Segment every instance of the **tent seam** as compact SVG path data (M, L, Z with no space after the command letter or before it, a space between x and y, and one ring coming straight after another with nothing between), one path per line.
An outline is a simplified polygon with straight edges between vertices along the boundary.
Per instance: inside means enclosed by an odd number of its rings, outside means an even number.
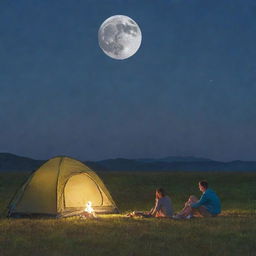
M31 181L34 175L35 171L32 171L30 175L24 183L23 181L23 183L19 189L17 189L15 193L9 202L8 206L7 207L8 211L8 215L12 213L10 212L14 209L24 196L24 194L30 181ZM20 195L13 209L8 208L10 207L12 203L18 195L18 194L22 189L24 187L22 195Z
M60 169L62 162L64 158L65 157L61 157L58 168L57 178L56 185L56 212L58 215L58 185L59 179Z

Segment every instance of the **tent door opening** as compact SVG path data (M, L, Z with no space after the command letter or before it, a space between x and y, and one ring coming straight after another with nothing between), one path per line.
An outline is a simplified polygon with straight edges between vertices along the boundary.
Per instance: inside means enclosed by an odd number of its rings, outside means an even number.
M90 201L92 202L92 206L102 206L103 202L103 198L100 189L96 183L89 176L85 174L75 174L69 178L65 186L64 191L64 202L65 208L84 208L87 202Z

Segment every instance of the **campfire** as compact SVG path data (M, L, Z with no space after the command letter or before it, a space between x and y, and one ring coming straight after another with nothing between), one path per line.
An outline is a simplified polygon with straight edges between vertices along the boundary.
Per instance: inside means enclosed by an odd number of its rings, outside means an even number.
M93 208L92 207L92 202L90 201L89 200L86 204L85 208L83 213L81 214L83 218L97 218L96 214Z

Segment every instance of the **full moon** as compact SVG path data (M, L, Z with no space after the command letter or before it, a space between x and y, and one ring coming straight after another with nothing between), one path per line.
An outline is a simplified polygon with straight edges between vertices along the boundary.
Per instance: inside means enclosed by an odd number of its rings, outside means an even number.
M99 44L104 53L110 57L115 59L122 60L130 57L136 53L139 48L141 44L142 36L141 31L137 23L129 17L122 15L115 15L105 20L100 27L98 35Z

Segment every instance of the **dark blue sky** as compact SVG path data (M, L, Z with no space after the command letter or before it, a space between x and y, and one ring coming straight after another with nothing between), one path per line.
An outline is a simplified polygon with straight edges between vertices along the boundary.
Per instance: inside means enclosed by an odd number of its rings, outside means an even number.
M9 152L41 159L64 154L84 160L95 160L116 157L138 158L143 157L160 157L170 155L189 155L207 157L219 160L256 160L256 4L254 0L122 0L43 0L4 0L0 4L0 152ZM122 14L132 17L141 27L143 38L141 49L132 57L123 61L114 60L106 56L98 46L97 35L99 26L108 16Z

